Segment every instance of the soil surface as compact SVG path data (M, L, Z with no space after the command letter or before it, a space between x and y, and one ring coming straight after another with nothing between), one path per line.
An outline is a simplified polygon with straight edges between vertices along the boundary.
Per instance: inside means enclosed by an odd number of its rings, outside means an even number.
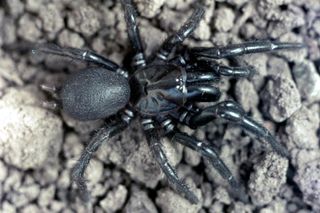
M130 48L120 1L110 0L60 0L2 0L0 6L0 212L105 212L202 212L250 212L273 213L290 212L295 213L320 212L320 151L319 147L320 93L320 0L215 0L202 0L206 12L204 18L192 36L183 43L187 46L215 46L264 39L305 43L308 48L292 51L255 54L238 57L236 63L253 66L257 72L251 79L235 79L224 77L218 85L223 94L220 100L234 100L241 104L246 112L269 129L290 152L289 160L276 155L267 143L242 131L239 127L218 119L203 127L193 130L181 125L181 130L213 145L233 173L240 181L249 200L245 203L236 198L232 190L207 161L194 151L163 138L163 146L169 160L176 168L180 177L184 179L199 198L199 204L193 205L172 190L149 150L139 119L135 119L128 129L105 143L94 156L85 174L91 195L90 204L85 205L80 199L76 187L70 180L70 171L95 131L103 124L103 120L86 122L76 121L63 112L50 110L42 107L43 102L53 100L49 95L40 90L39 85L60 86L69 74L89 66L78 61L51 55L32 53L31 49L39 43L52 43L58 45L92 50L114 61L122 66L128 67ZM139 27L146 55L150 56L168 36L178 29L192 12L197 0L134 0L137 8ZM220 60L220 64L234 64L236 61ZM198 105L204 107L215 103L207 103Z

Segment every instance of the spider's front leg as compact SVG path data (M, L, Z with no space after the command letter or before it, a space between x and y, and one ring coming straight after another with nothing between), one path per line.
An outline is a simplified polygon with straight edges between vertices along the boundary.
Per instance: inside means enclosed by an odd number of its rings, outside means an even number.
M139 31L136 21L136 11L133 4L132 0L121 0L122 5L124 10L124 15L127 25L127 30L129 39L131 43L134 54L132 65L138 67L142 67L146 65L145 55L144 54Z
M186 66L186 71L191 73L194 72L204 72L202 73L212 72L218 76L226 76L236 78L251 78L256 72L256 71L252 66L234 67L227 66L219 64L216 62L212 60L205 59L201 60L196 59Z
M272 147L274 151L275 151L280 155L287 158L289 157L289 153L287 149L275 139L273 135L264 127L260 124L248 116L246 114L242 107L237 103L233 101L224 101L212 106L208 107L196 113L189 115L187 123L192 127L195 127L203 125L217 118L221 118L233 123L240 125L243 129L254 134L255 135L266 140Z
M99 130L95 135L90 142L85 148L82 153L81 156L75 165L72 170L71 176L72 180L76 183L80 192L80 197L84 202L88 202L90 199L90 197L84 177L84 173L93 155L103 143L113 136L119 133L127 127L128 123L123 119L116 119L118 120L109 119L109 121L102 127Z
M279 50L285 50L302 48L306 47L305 44L297 43L282 42L266 40L256 41L246 42L238 44L233 44L225 46L215 47L201 47L193 48L189 50L189 54L197 59L219 59L238 56L241 55L255 53L267 52Z
M156 59L157 60L167 61L168 57L175 47L182 44L184 40L190 36L197 27L202 18L204 14L204 9L200 6L198 6L189 18L180 28L176 33L168 37L165 41L161 46L160 50L157 52Z

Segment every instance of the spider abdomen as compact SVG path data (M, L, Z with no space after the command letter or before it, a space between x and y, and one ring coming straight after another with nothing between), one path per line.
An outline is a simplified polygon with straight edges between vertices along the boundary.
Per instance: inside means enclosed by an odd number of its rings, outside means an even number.
M68 77L63 86L60 94L63 110L70 116L79 120L92 120L104 118L114 114L128 103L130 96L130 88L127 79L120 75L102 68L88 68L75 73Z

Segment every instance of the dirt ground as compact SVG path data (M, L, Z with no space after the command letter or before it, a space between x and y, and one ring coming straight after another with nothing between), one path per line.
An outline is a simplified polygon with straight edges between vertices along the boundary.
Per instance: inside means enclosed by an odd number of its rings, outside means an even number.
M252 65L257 73L250 79L239 79L223 78L218 85L223 94L220 100L235 100L242 105L245 111L269 129L290 152L290 160L284 159L273 152L267 143L245 133L238 127L218 119L205 126L195 130L180 126L183 131L213 145L233 173L241 182L249 198L247 203L239 201L233 194L226 181L198 153L164 139L163 144L169 160L197 195L200 201L197 205L192 205L172 190L151 154L138 119L134 120L129 128L109 141L96 153L86 173L87 183L91 193L91 205L85 205L79 198L76 188L70 180L70 171L95 130L102 124L103 120L86 122L76 121L64 113L43 108L41 102L51 100L49 96L39 89L40 84L59 86L69 74L87 66L81 62L50 55L32 53L31 48L40 42L93 50L126 67L130 48L120 1L110 0L60 0L2 0L0 6L0 212L105 212L176 212L181 213L192 212L250 212L273 213L290 212L295 213L320 212L320 152L319 148L320 92L320 0L202 0L206 13L197 30L184 44L188 46L214 46L263 39L305 43L307 48L298 50L246 55L238 58L238 63ZM134 0L137 6L140 31L145 51L148 56L159 47L166 37L177 29L193 11L196 0ZM229 60L221 60L221 64L229 64Z

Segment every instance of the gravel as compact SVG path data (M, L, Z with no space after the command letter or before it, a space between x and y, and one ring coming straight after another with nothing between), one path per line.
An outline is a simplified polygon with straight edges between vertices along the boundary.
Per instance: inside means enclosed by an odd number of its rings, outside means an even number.
M83 0L74 1L70 0L55 1L51 0L6 0L0 3L0 198L0 212L142 212L201 212L263 212L320 212L320 164L319 136L320 104L320 47L320 4L318 0L256 0L201 0L206 7L205 16L192 36L184 44L191 47L223 45L267 38L292 42L303 42L309 47L301 50L246 55L233 60L222 60L218 63L233 66L251 66L257 71L251 79L237 79L223 78L217 85L222 91L221 100L233 99L240 103L246 112L265 125L290 152L290 161L278 156L253 137L245 135L238 127L218 120L194 131L182 126L183 131L213 145L223 160L240 182L249 198L247 203L239 201L228 184L199 153L162 139L163 147L171 164L177 168L178 175L184 179L201 201L196 205L192 205L172 190L149 150L139 121L135 120L129 128L106 143L94 156L85 174L92 199L92 205L84 205L77 194L76 187L70 180L70 171L94 132L104 121L78 122L62 112L44 109L41 102L53 99L39 90L40 83L60 86L68 74L88 65L60 57L29 53L30 45L41 42L94 50L121 65L127 64L130 47L120 1L110 0L95 1ZM138 23L146 55L150 56L168 36L180 26L193 11L197 0L134 0L138 11Z
M274 121L278 122L282 122L289 118L289 117L301 107L301 99L300 94L293 80L289 78L281 76L272 76L267 82L266 87L262 90L261 95L262 99L265 101L265 105L263 106L264 112L268 114Z
M288 160L284 159L280 157L274 153L270 153L263 157L259 163L254 166L254 171L251 173L248 185L249 187L249 193L254 204L260 206L270 203L275 195L279 193L281 187L286 181L286 175L288 167Z

